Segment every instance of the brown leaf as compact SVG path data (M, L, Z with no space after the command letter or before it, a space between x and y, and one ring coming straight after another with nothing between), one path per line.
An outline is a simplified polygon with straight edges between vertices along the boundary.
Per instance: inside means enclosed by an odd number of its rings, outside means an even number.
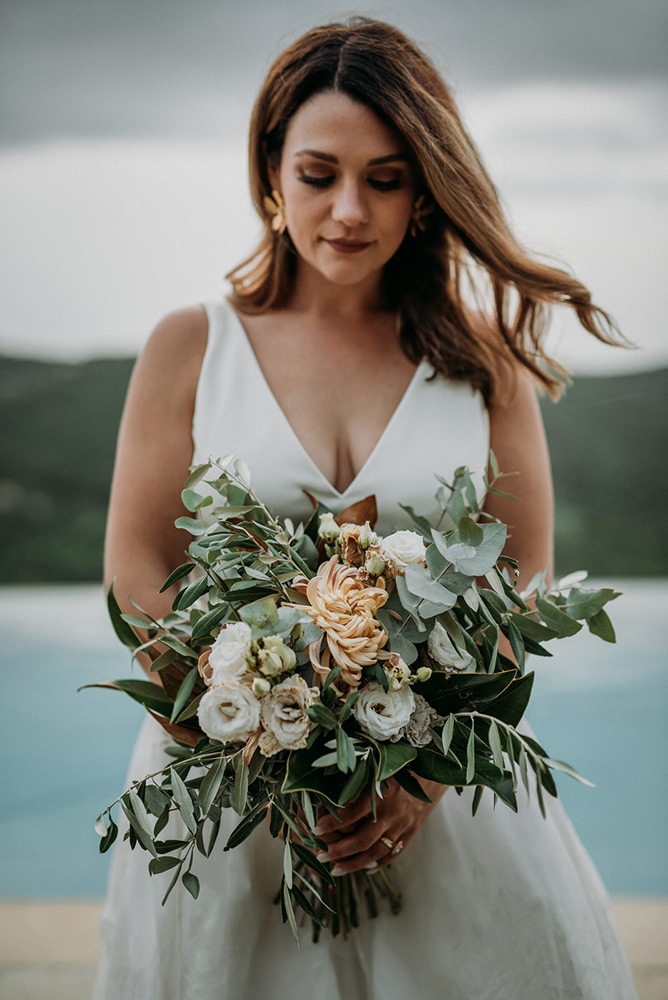
M195 746L204 735L199 728L193 729L171 722L165 717L159 715L147 708L150 715L175 739L181 743L191 746Z
M335 517L335 521L339 525L346 523L352 523L362 525L368 521L372 529L375 525L378 515L376 498L374 493L346 508Z

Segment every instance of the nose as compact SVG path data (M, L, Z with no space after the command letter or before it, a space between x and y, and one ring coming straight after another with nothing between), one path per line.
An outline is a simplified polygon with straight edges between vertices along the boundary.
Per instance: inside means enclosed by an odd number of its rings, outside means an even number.
M361 184L356 180L351 179L347 181L342 181L335 191L332 209L332 217L334 221L351 228L365 224L368 220L368 208Z

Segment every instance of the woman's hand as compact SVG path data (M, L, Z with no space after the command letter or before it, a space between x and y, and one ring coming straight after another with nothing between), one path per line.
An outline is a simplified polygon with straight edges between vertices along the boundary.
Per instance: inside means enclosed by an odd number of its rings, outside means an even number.
M356 802L340 810L341 822L329 813L321 813L315 832L317 836L328 843L328 850L317 855L321 861L335 863L332 874L341 875L363 869L374 869L383 867L395 859L392 847L383 842L383 837L395 844L403 844L401 850L405 849L441 798L447 786L421 779L420 783L431 802L423 802L404 790L395 780L391 779L386 785L382 799L377 799L377 822L373 819L369 792L363 793Z

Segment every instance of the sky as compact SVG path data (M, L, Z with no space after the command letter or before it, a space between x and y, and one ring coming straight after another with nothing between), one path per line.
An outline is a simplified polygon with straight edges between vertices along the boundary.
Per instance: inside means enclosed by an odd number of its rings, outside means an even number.
M225 272L252 250L260 229L246 189L246 129L254 97L273 58L301 31L354 12L391 20L425 49L451 86L523 245L543 258L567 266L592 289L595 301L612 313L637 350L621 351L599 345L566 314L555 316L550 346L560 359L582 374L640 370L668 364L663 295L668 257L668 70L665 59L668 16L663 0L417 0L409 4L379 2L352 10L318 0L249 0L245 4L207 0L0 0L0 352L65 359L137 353L157 320L172 308L221 297Z

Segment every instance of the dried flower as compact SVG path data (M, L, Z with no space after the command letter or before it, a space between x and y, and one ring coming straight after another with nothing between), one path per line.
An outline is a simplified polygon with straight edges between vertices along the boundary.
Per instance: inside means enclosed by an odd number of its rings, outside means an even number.
M291 676L278 683L263 700L261 708L261 720L265 730L261 735L259 744L261 752L266 756L270 756L282 749L295 750L305 747L309 733L313 726L305 710L319 698L318 688L309 688L301 676Z
M377 620L373 617L379 607L384 605L388 596L383 586L367 586L361 579L357 569L340 564L336 555L320 566L315 577L310 580L301 578L292 582L295 588L306 594L309 605L293 605L306 613L326 634L328 646L335 663L341 666L341 680L354 688L359 685L363 667L376 662L379 650L387 644L388 637Z

